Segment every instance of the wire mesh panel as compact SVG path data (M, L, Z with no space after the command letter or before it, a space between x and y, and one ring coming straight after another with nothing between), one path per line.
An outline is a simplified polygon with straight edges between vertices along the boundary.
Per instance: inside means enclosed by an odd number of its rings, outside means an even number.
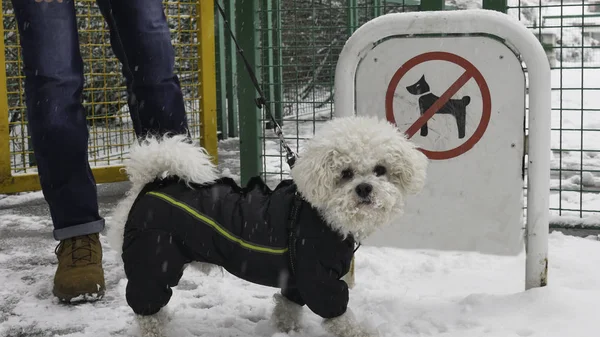
M108 28L94 0L80 0L75 2L80 43L80 49L84 64L85 85L82 97L90 135L89 142L89 160L92 168L119 165L127 154L129 145L134 141L133 127L127 103L128 98L120 63L115 57L111 48ZM200 6L197 0L181 0L179 1L164 1L165 10L175 51L175 72L179 77L184 95L190 130L193 137L199 140L202 117L201 112L202 101L201 42L198 36L200 29L199 10ZM6 73L11 175L36 173L36 165L27 128L27 117L25 105L23 62L19 42L19 35L11 1L2 0ZM18 186L11 190L21 190Z
M552 73L552 151L548 154L552 161L550 212L555 216L552 220L555 224L568 222L600 224L600 90L600 0L582 1L508 0L507 14L517 18L537 35L547 53ZM260 20L262 65L261 72L265 90L275 112L283 122L285 133L295 151L300 150L305 139L312 137L320 122L330 119L333 114L333 84L336 61L344 43L353 31L369 19L386 13L419 10L428 0L413 2L403 1L351 0L295 0L269 1L263 0L258 15ZM278 142L271 130L263 128L262 175L272 186L287 176L289 171ZM458 0L446 0L445 10L482 8L482 1Z
M552 88L552 125L551 181L550 211L555 217L552 222L581 222L576 218L586 218L589 222L599 223L597 216L600 212L600 175L600 50L600 7L597 2L520 0L510 0L508 14L516 17L537 35L546 51L551 68Z
M260 2L261 6L257 16L260 21L259 27L262 44L258 47L262 58L260 71L264 89L275 115L282 121L285 134L294 151L299 151L304 141L312 136L320 123L331 118L333 113L334 76L338 57L346 41L355 29L376 16L387 13L417 10L419 3L406 1L360 0L266 0ZM272 187L288 175L288 168L277 138L269 128L263 128L262 176ZM264 117L263 124L268 125L268 118Z

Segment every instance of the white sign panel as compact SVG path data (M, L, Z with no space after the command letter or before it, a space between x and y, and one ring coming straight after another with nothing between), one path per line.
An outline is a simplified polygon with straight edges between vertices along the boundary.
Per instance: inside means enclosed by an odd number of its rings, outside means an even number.
M494 254L518 254L526 246L525 289L547 285L549 192L550 166L550 67L543 48L533 33L517 20L505 14L487 10L450 11L388 14L365 23L347 41L337 62L335 82L335 116L340 117L354 115L376 115L393 123L421 148L430 159L427 181L423 193L407 197L406 212L392 226L376 234L364 243L394 247L476 251ZM521 61L526 65L528 73L528 152L524 157L525 79ZM523 161L527 159L527 206L525 223L523 205Z
M399 37L388 39L372 48L356 68L356 113L360 115L378 115L393 123L416 143L431 160L425 190L407 202L405 215L397 220L393 226L376 234L366 243L407 248L430 248L454 250L470 250L499 254L516 254L523 248L523 152L524 144L525 78L520 62L511 50L491 37Z

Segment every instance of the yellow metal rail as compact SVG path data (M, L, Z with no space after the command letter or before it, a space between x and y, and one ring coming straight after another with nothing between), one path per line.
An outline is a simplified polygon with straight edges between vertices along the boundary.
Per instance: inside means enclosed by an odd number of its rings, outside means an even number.
M110 47L108 30L103 18L95 4L95 0L81 0L76 2L81 52L85 65L84 69L86 81L84 92L84 101L90 133L89 146L89 160L97 183L107 183L127 180L126 175L121 172L122 162L127 156L129 145L133 143L135 137L128 110L126 92L120 66ZM164 1L165 11L169 22L176 55L176 71L179 76L184 96L191 136L201 142L217 163L216 88L214 30L214 2L205 0ZM40 186L28 133L25 107L23 65L19 43L16 21L12 13L10 1L3 1L0 5L3 23L0 28L3 38L0 42L0 63L5 65L0 71L0 193L4 194L39 190ZM8 7L2 11L2 4Z

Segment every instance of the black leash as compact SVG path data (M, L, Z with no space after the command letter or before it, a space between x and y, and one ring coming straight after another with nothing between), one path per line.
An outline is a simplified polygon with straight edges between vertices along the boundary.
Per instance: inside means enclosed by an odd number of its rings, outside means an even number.
M288 145L284 137L281 126L277 123L270 110L269 106L251 65L250 65L237 41L226 17L225 12L218 1L215 2L231 37L236 45L237 51L243 60L247 71L259 95L255 102L259 109L264 108L267 114L271 120L274 126L275 132L279 139L283 148L286 150L286 160L291 169L294 166L297 156Z

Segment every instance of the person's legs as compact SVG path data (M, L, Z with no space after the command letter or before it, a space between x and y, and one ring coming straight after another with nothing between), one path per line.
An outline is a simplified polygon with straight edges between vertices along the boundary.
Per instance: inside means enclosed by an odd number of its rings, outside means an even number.
M99 216L96 185L88 161L88 132L85 113L81 101L83 86L83 62L80 54L75 11L73 0L64 0L60 2L39 2L35 0L12 0L19 31L24 62L25 90L28 123L43 193L49 206L54 228L54 238L61 241L57 251L59 264L55 280L54 294L66 300L87 293L101 294L104 290L104 277L101 264L102 253L97 234L104 228L104 220Z
M161 135L167 132L181 134L187 133L188 126L187 122L183 96L178 78L174 72L174 49L171 43L171 37L161 0L134 0L122 1L96 0L111 29L111 43L115 54L124 65L124 73L128 80L128 86L130 90L130 108L137 135L142 136L148 133Z
M137 136L141 133L141 127L139 119L138 107L139 105L135 95L132 91L133 77L132 71L129 67L122 43L112 12L110 0L96 0L97 5L107 24L108 25L111 47L115 55L122 65L122 73L125 78L128 97L128 105L133 124L134 130Z

